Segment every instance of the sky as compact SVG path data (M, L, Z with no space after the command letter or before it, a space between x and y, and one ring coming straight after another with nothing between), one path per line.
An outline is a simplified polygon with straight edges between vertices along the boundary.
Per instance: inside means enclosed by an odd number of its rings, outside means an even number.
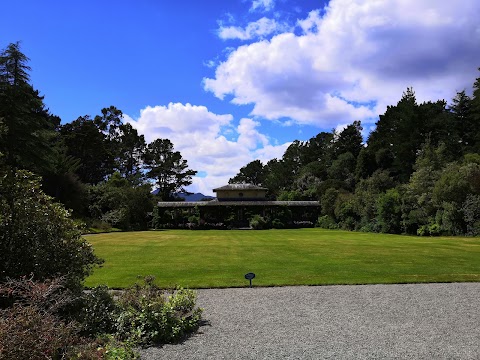
M358 119L362 122L365 139L389 104L394 106L408 87L413 87L418 102L444 99L449 103L458 91L465 90L470 94L480 66L480 0L255 0L69 0L21 0L1 3L0 48L20 40L22 51L30 58L31 82L45 97L44 102L65 123L85 115L96 116L102 108L114 105L124 112L124 122L129 122L150 142L158 138L169 138L197 175L187 190L212 195L212 189L223 185L249 162L259 158L264 163L273 158L280 158L293 140L307 140L322 131L339 130Z

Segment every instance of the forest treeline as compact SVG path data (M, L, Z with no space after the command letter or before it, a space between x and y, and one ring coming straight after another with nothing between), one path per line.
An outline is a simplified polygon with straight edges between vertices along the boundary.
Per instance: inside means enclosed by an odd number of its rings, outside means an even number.
M388 107L385 113L379 116L375 129L363 143L361 122L355 121L339 132L322 132L307 141L293 141L281 159L273 159L263 165L258 159L242 167L229 183L250 183L267 187L269 198L280 200L318 200L322 206L318 225L324 227L378 232L429 235L443 234L454 235L480 235L480 77L474 83L472 98L464 90L457 93L449 106L444 100L418 104L413 89L407 89L397 104ZM189 169L187 162L168 139L158 139L148 144L129 123L123 123L122 111L113 106L104 108L95 116L81 116L70 122L63 122L46 108L43 98L30 82L28 59L21 51L18 42L8 45L0 54L0 196L13 209L10 187L15 186L15 173L22 169L38 175L44 191L73 212L73 216L86 222L89 227L116 227L126 230L149 228L149 217L157 200L172 200L172 196L190 184L196 171ZM157 198L151 194L152 182L160 189Z
M415 234L422 235L480 235L480 77L474 83L473 97L469 97L465 91L458 91L450 106L443 100L418 104L413 89L408 88L396 105L388 106L386 112L380 115L375 127L364 144L361 133L362 129L360 121L355 121L340 132L322 132L307 141L294 141L287 149L281 159L273 159L264 164L257 159L242 167L237 175L230 179L228 183L253 183L267 188L270 198L280 200L315 200L321 203L321 214L317 225L326 228L336 228L374 232Z
M11 187L15 185L15 174L20 170L27 170L40 178L43 191L73 211L73 216L86 222L89 227L116 227L127 230L148 228L148 214L152 212L156 200L171 200L172 196L191 183L196 171L189 169L187 162L168 139L157 139L148 144L129 123L123 123L122 111L113 106L105 108L96 116L80 116L76 120L64 123L47 109L40 93L30 82L28 57L21 52L19 43L11 43L0 54L0 172L0 195L13 209L13 201ZM160 190L155 198L151 193L152 183Z

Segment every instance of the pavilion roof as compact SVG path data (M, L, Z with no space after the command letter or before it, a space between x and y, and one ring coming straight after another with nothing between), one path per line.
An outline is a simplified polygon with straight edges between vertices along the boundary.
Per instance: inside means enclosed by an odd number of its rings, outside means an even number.
M213 189L213 192L215 192L219 190L223 191L224 190L267 190L267 188L262 187L252 184L230 184L217 188Z
M313 207L317 207L321 204L317 201L221 201L213 200L211 201L185 202L158 202L158 207L169 208L175 208L202 207L229 206L272 206Z

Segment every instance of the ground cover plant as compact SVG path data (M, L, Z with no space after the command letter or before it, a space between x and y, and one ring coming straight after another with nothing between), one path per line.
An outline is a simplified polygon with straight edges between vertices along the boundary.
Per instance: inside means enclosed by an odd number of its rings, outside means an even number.
M137 347L174 343L183 339L198 328L203 310L195 306L196 294L193 290L178 288L171 290L161 289L154 284L154 277L150 276L114 296L105 286L94 287L91 291L77 295L62 286L63 278L44 282L37 282L30 278L24 278L17 280L10 279L0 284L0 303L11 303L8 307L0 308L0 359L87 359L125 360L138 358Z
M214 230L204 231L172 230L88 235L87 240L93 244L96 254L105 260L104 266L86 280L87 287L101 284L121 288L129 286L135 282L137 275L154 274L158 285L164 287L179 285L192 288L246 286L247 282L243 276L248 272L253 272L257 275L253 282L254 286L395 283L480 281L480 238L466 237L420 237L315 229L268 230L260 231L233 230L229 231Z

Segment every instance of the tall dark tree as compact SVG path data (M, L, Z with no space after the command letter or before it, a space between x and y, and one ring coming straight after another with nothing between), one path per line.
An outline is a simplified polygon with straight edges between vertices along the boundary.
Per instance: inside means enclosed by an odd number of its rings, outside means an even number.
M302 161L304 156L303 155L303 151L305 147L303 143L297 140L295 140L289 145L284 154L282 158L282 163L285 180L287 180L291 188L291 185L296 177L298 176L303 165L305 165Z
M108 139L115 139L117 136L119 128L122 124L123 115L122 111L118 109L114 106L109 106L111 107L101 109L101 115L95 116L94 121L95 124L98 128L100 130L106 134Z
M361 132L363 129L360 121L354 121L354 122L341 131L337 139L334 144L335 154L337 157L342 154L349 152L356 158L357 158L360 152L363 147L363 138Z
M480 77L476 79L476 80L473 86L473 96L471 102L471 110L470 115L468 118L468 129L470 136L468 139L470 142L467 147L466 152L480 152Z
M19 42L10 44L0 54L0 118L2 122L3 132L0 143L0 151L3 155L5 164L12 168L24 168L40 172L47 168L50 153L49 138L55 135L50 115L43 102L43 97L30 85L28 57L21 52Z
M184 191L184 188L192 183L192 177L198 172L188 169L187 160L183 159L179 151L174 151L174 145L167 139L157 139L148 145L145 157L145 163L148 170L147 177L154 180L158 189L158 194L162 200L172 200L175 193Z
M106 177L114 172L114 157L105 134L101 131L93 120L88 116L83 116L72 122L64 125L60 128L60 133L67 149L67 155L68 155L80 160L80 165L76 173L83 183L96 184L106 179Z
M142 170L142 160L145 154L146 148L146 143L143 135L139 135L136 129L131 126L131 124L127 123L119 126L118 130L119 130L116 147L116 168L122 176L132 181L136 180L138 182L142 175L141 168Z
M455 122L454 131L455 131L454 136L463 146L467 145L472 142L471 136L473 135L470 122L471 118L471 98L466 94L465 90L461 90L463 91L457 92L456 96L452 100L452 105L450 106L450 110L454 117Z
M275 158L267 162L264 168L265 178L263 185L268 189L269 196L274 198L279 195L282 191L287 190L292 186L291 179L291 172L288 166L285 166L284 160L279 160Z
M331 132L321 132L315 136L309 139L304 146L302 153L302 163L307 164L313 162L319 162L323 166L328 166L333 159L334 153L334 134Z
M418 120L417 107L418 107L413 89L408 88L396 106L388 106L385 114L379 116L379 120L376 124L376 128L370 135L368 141L368 146L374 153L380 168L385 169L386 164L390 165L390 169L403 182L408 180L413 168L417 151L423 142L421 124Z
M237 175L229 180L229 184L240 183L247 184L262 185L264 181L264 167L260 160L255 160L245 165L247 166L242 167Z

